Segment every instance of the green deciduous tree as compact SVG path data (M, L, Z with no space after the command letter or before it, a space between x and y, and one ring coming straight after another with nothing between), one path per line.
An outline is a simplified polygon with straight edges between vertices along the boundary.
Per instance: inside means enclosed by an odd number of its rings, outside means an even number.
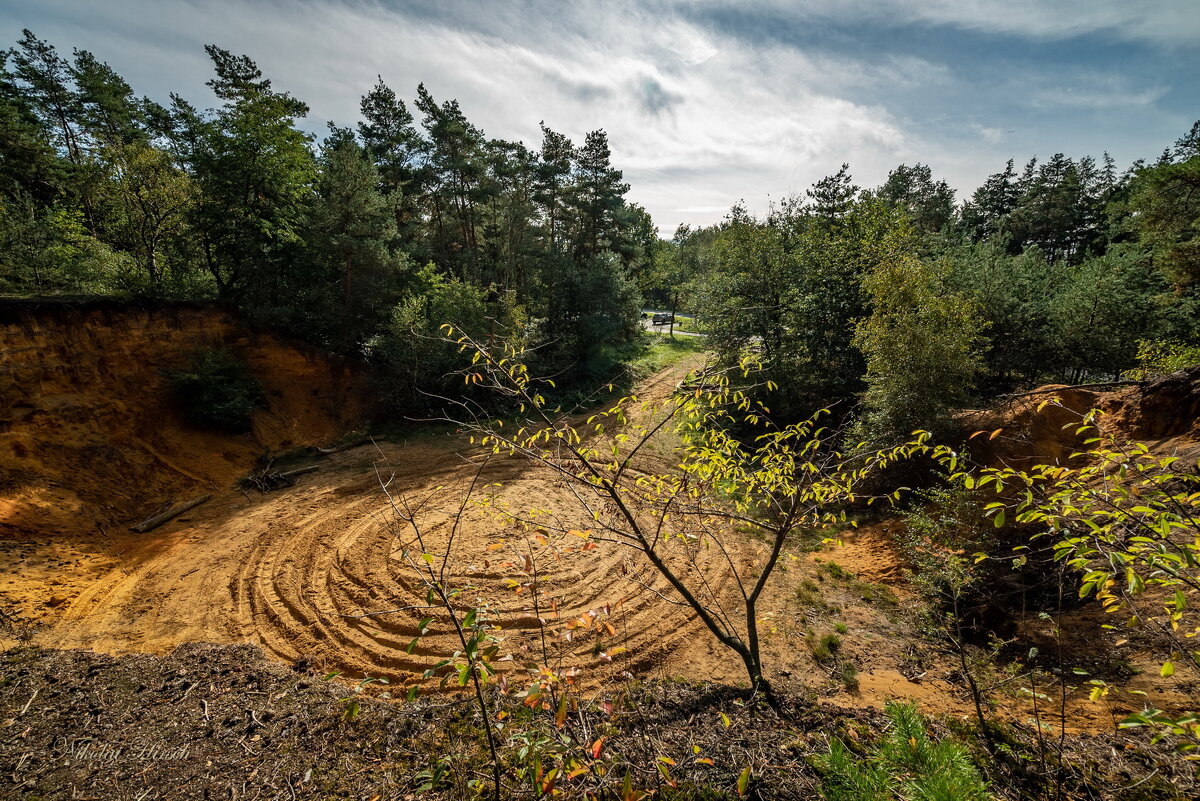
M112 172L105 190L113 207L109 226L114 239L124 244L145 274L152 288L157 289L161 286L163 269L160 258L164 245L169 239L182 235L186 229L186 216L196 197L194 184L187 174L174 165L166 152L136 140L111 146L104 154Z
M464 400L449 417L474 433L475 441L497 453L516 454L542 465L567 486L590 530L584 536L629 547L642 556L670 586L676 600L688 606L718 641L741 658L751 688L773 701L762 654L757 607L792 533L804 528L823 528L845 524L845 506L854 501L864 482L896 460L924 448L923 442L913 441L890 450L844 455L832 447L816 418L784 426L773 425L766 408L730 383L731 372L746 378L758 367L748 358L732 370L708 369L689 376L684 390L660 402L642 404L628 396L583 422L546 402L554 382L534 377L521 350L510 342L484 341L448 328L449 335L471 361L459 370L463 382L505 399L517 419L492 420L474 403ZM742 535L735 526L759 532L768 548L749 560L739 544ZM748 444L731 432L737 428L754 432ZM734 588L732 599L717 592L725 580ZM660 469L664 451L672 467ZM652 451L658 454L652 463L641 458ZM540 518L539 523L552 530L556 523Z
M135 268L126 254L116 252L90 235L78 210L62 207L41 207L27 197L13 199L0 198L0 286L6 291L49 295L62 294L102 294L112 292L125 284L124 278Z
M1174 675L1177 663L1200 669L1200 652L1194 639L1200 628L1195 601L1200 585L1200 486L1194 459L1155 455L1145 443L1123 442L1102 430L1100 411L1086 413L1075 430L1081 448L1061 463L1033 465L1026 469L1003 467L957 472L946 454L941 454L956 485L997 498L984 507L998 528L1011 519L1031 532L1030 542L1017 547L1018 565L1034 547L1049 545L1056 561L1067 565L1079 580L1079 598L1095 598L1118 625L1145 631L1163 659L1159 673L1164 679ZM1200 747L1200 720L1194 712L1167 714L1147 704L1145 709L1121 722L1122 727L1155 726L1182 738L1182 747L1195 758ZM1113 691L1102 679L1087 679L1094 701ZM1051 395L1041 406L1058 402Z
M862 281L872 304L872 314L858 323L854 343L865 354L867 366L862 431L870 438L887 442L905 439L916 429L944 430L951 410L963 406L981 367L982 323L977 309L971 301L947 288L944 266L916 258L912 242L901 228L893 233L882 257Z
M522 309L514 307L511 296L489 300L488 290L453 276L446 276L431 262L415 274L402 300L392 309L391 318L381 334L368 343L368 356L380 369L379 387L384 400L395 408L425 411L444 407L449 399L479 394L472 385L464 384L456 372L461 360L458 347L446 342L439 327L449 324L484 341L511 341L512 347L523 347Z

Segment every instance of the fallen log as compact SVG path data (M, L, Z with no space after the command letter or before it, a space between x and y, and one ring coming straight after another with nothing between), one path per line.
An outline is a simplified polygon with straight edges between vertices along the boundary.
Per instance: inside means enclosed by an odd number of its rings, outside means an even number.
M243 479L241 483L244 488L253 488L265 493L272 490L293 486L297 476L316 471L320 469L320 465L311 465L284 472L274 470L269 467L250 475Z
M132 531L139 533L146 533L182 514L210 500L212 496L207 494L167 510L131 527Z
M359 438L345 443L328 448L316 447L315 450L322 455L330 455L366 444L373 442L373 438L368 436Z
M278 477L286 479L316 471L320 469L320 465L312 465L280 473Z

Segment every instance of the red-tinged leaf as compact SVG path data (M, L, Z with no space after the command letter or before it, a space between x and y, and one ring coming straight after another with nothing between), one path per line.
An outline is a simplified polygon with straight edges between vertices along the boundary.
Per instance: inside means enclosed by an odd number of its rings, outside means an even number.
M710 758L705 757L703 758L699 758L694 761L698 764L703 764L712 766L716 763Z
M589 752L593 759L598 759L602 751L605 737L602 736L595 741L592 745Z
M610 636L616 636L616 632L614 627L609 622L605 622L603 625L605 632Z

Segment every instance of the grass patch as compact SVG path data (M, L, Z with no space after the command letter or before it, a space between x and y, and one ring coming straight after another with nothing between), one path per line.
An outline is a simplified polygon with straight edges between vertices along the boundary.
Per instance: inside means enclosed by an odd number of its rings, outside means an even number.
M839 664L836 673L838 679L847 690L853 691L858 689L859 685L856 666L851 662L843 659Z
M647 333L644 347L627 362L630 370L639 377L655 373L672 365L691 355L705 352L704 341L693 337L674 337L664 334Z
M788 544L789 548L799 552L808 553L814 553L824 549L824 540L827 534L824 530L813 528L802 528L794 531Z
M796 587L794 591L795 599L803 606L819 610L830 610L835 608L826 599L820 586L811 579L803 579Z
M889 587L860 580L854 574L837 563L831 560L826 562L819 562L817 566L817 579L822 582L827 577L834 582L845 585L847 590L865 602L892 607L898 606L899 600Z
M886 586L859 581L855 581L853 586L854 590L863 601L894 607L899 605L899 600L893 592Z
M682 316L676 316L674 330L688 333L707 334L707 328L703 323L694 317Z
M818 663L825 664L835 660L841 648L841 639L837 634L829 633L819 637L814 633L810 633L807 639L809 648L814 658Z
M819 575L827 575L832 579L836 581L849 582L855 579L855 575L832 560L818 564Z

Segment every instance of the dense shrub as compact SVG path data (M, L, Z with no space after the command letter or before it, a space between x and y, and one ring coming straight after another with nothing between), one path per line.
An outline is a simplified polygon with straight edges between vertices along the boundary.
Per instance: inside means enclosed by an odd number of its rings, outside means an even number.
M1123 377L1130 380L1151 380L1200 363L1200 346L1191 346L1180 342L1161 340L1140 340L1138 344L1138 367L1127 371Z
M198 350L193 356L190 369L169 372L172 389L181 402L188 420L198 425L234 433L242 433L250 431L253 411L262 404L263 396L261 385L240 360L227 350L219 348Z

